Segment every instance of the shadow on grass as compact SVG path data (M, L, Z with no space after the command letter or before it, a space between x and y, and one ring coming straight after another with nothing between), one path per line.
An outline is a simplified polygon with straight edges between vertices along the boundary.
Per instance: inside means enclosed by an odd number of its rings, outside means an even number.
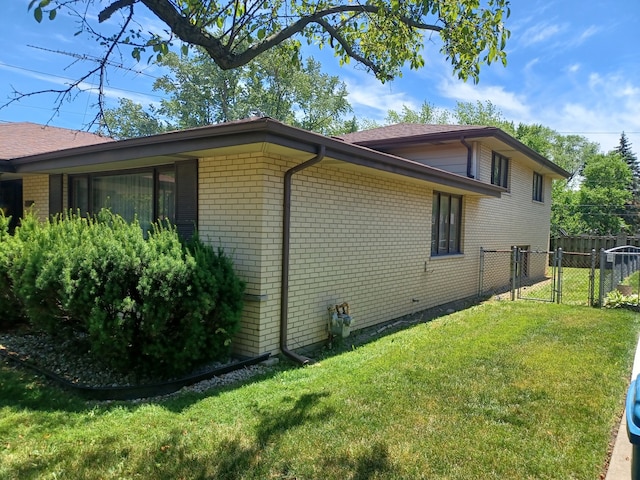
M224 434L216 435L206 431L189 432L179 427L145 438L143 446L124 442L114 433L104 433L85 440L74 437L41 455L31 455L13 463L7 473L13 478L43 478L56 472L67 478L177 478L254 479L273 478L284 479L305 478L348 478L362 480L384 476L392 471L387 444L379 442L359 448L353 453L350 448L325 451L324 446L306 443L299 453L296 436L303 436L336 414L328 399L330 394L323 391L285 397L275 405L253 410L256 422L254 429L248 429L244 435Z

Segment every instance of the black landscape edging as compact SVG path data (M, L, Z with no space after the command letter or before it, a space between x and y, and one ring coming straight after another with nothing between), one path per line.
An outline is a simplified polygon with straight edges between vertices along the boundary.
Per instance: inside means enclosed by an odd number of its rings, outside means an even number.
M64 388L69 389L86 398L96 400L129 400L171 394L184 387L205 380L265 361L270 357L270 353L265 354L213 369L209 371L162 383L142 385L106 387L93 387L86 385L73 383L51 372L23 360L12 354L0 349L0 354L6 358L34 371L57 383Z

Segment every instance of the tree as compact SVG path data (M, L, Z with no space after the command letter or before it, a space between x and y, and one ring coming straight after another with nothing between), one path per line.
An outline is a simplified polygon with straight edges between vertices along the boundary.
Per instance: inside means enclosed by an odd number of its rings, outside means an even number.
M625 133L622 131L619 144L614 150L625 162L629 167L632 174L631 192L633 196L633 200L637 202L640 201L640 164L635 154L631 149L631 145Z
M389 110L387 114L386 120L388 124L405 123L443 124L449 124L451 115L449 111L435 107L433 104L425 101L421 106L420 111L415 111L404 105L402 112L397 112L393 110Z
M106 131L116 139L120 139L146 136L156 134L170 129L169 125L161 122L158 118L156 109L152 106L149 107L149 112L143 110L143 107L129 99L120 98L118 108L105 110L104 115L104 125L111 127Z
M303 0L231 0L224 2L213 0L110 0L107 6L93 0L31 0L29 7L38 23L46 17L53 21L62 10L79 19L79 33L87 33L104 47L104 53L87 75L63 89L26 93L15 92L14 101L27 96L46 92L61 95L57 102L58 107L83 81L96 74L100 77L99 107L103 105L103 85L111 57L118 54L123 46L130 47L132 56L137 60L148 54L159 61L177 43L187 50L191 46L199 46L224 70L235 69L248 64L257 57L287 41L291 59L300 59L301 42L332 48L340 63L358 62L384 82L401 74L401 68L408 64L411 69L421 68L425 63L421 53L426 35L438 34L442 42L441 50L460 79L478 81L480 66L498 61L506 65L506 43L510 35L504 24L510 13L509 0L492 0L481 3L477 0L371 0L361 3L348 0L311 1ZM149 33L137 22L145 13L145 7L168 27L165 33ZM106 20L119 23L115 32L107 32Z
M581 233L590 233L600 235L611 234L615 235L629 230L629 223L625 220L626 206L631 199L631 193L629 189L632 179L631 171L623 158L614 152L606 155L601 154L591 157L585 164L583 171L583 180L579 192L579 212L587 231Z
M566 182L568 188L577 187L580 174L587 159L599 154L600 150L599 144L579 135L562 135L550 128L535 124L531 125L519 123L515 130L513 136L526 145L555 163L567 171L570 175Z
M171 52L163 57L160 63L170 70L153 84L154 91L162 91L166 96L157 107L149 106L149 113L131 102L122 101L117 109L105 110L105 131L117 138L126 138L160 132L169 129L184 129L241 119L254 115L265 115L302 128L325 134L335 134L351 128L343 118L351 109L347 99L346 85L336 77L322 73L320 63L309 57L302 68L291 68L283 58L286 53L277 48L256 59L250 64L231 71L222 71L205 52L200 51L188 56L181 56ZM163 124L155 119L159 116L163 119Z
M509 134L514 135L515 129L513 123L504 119L502 112L490 101L488 100L484 102L476 101L476 103L468 102L457 102L456 106L453 113L456 123L463 125L472 125L493 126L501 129Z
M579 235L589 230L584 221L580 204L580 192L566 187L566 182L562 181L555 181L552 186L551 222L550 229L551 238L566 235Z

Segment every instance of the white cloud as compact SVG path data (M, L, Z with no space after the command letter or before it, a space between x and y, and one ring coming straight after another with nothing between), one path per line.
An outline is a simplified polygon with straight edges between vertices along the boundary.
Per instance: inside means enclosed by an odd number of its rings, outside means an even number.
M584 31L572 42L571 41L572 46L576 46L580 45L586 41L589 38L598 33L601 29L602 28L598 27L592 25L592 26L589 27Z
M512 119L518 121L523 121L530 117L530 107L525 103L525 99L513 92L507 91L504 87L500 86L485 85L481 86L467 83L444 80L439 86L439 90L441 95L447 98L465 102L473 102L478 101L483 102L488 100L502 111L506 118Z
M522 40L524 45L528 46L546 41L560 33L565 29L565 26L557 24L538 24L529 28L522 33Z
M579 71L581 67L582 66L578 63L574 63L576 64L569 65L566 70L570 73L575 73Z
M349 92L348 99L354 110L358 112L359 116L373 120L380 121L384 120L389 110L401 111L404 105L412 109L419 109L419 104L406 93L398 90L394 91L392 84L383 84L370 75L357 78L353 77L343 78Z
M626 132L635 150L640 148L640 95L640 84L635 84L626 77L618 74L600 74L594 73L589 75L583 85L577 84L572 92L567 92L562 99L556 97L544 101L546 107L539 112L540 122L564 133L574 133L588 137L592 141L600 143L603 151L609 151L617 145L622 131Z

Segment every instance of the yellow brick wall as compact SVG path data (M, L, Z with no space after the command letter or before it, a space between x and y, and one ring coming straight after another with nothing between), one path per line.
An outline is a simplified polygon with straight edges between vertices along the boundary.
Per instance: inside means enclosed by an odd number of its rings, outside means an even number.
M276 156L270 158L260 153L234 155L200 159L199 164L199 233L202 239L216 246L221 246L232 258L237 271L247 283L246 292L250 295L264 298L260 301L252 300L245 301L244 316L241 330L235 339L234 346L239 353L254 354L277 350L279 341L279 312L282 212L282 177L287 163Z
M478 290L480 247L506 249L514 245L529 245L534 249L546 249L548 240L551 180L545 178L544 203L532 201L532 170L511 162L510 192L497 199L464 195L463 206L462 256L430 257L432 185L412 182L390 175L383 177L363 169L359 171L324 162L296 174L293 179L292 204L291 261L289 291L289 348L295 349L326 340L327 307L345 301L350 303L355 329L367 327L446 302L475 295ZM298 163L282 157L259 153L200 159L199 168L199 228L201 236L214 245L221 245L233 258L237 271L247 282L247 293L262 297L262 301L246 301L242 330L234 342L238 353L253 354L277 351L279 347L283 180L285 171ZM478 168L480 177L486 181L490 178L491 150L482 149ZM538 262L537 268L544 270L544 262Z
M49 206L49 176L46 174L33 174L23 176L23 202L34 202L32 207L40 220L44 221L48 218ZM24 206L25 211L29 209Z
M304 171L294 177L291 250L289 341L290 348L297 348L327 339L327 307L346 301L350 304L355 328L359 329L426 308L435 302L430 291L430 283L424 267L429 255L431 191L426 185L405 182L396 177L384 178L321 165Z

